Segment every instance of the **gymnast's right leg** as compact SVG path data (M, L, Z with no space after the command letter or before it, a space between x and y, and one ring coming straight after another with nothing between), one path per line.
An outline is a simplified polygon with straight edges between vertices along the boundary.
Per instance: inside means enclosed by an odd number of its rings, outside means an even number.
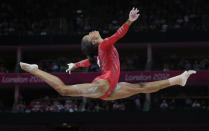
M20 65L23 70L32 74L42 79L59 93L60 95L65 96L81 96L93 98L98 98L104 95L105 93L109 88L109 83L105 80L101 79L91 83L82 84L72 85L66 85L57 77L41 70L39 68L38 70L38 65L34 64L29 64L20 62Z
M196 71L190 70L191 71L186 71L183 73L177 76L170 78L166 80L155 81L153 82L138 83L136 84L124 82L119 82L117 86L110 96L104 99L106 100L113 100L125 98L141 93L151 93L156 92L162 89L167 88L171 86L178 85L185 86L187 80L190 76L191 75L196 73Z

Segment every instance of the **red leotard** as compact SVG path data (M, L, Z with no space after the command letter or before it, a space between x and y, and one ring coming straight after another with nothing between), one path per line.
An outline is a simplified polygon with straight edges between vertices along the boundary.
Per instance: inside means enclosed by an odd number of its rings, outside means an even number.
M99 79L104 79L108 81L110 85L110 87L103 97L102 95L101 99L103 99L107 97L111 94L113 90L116 86L118 82L120 74L120 65L119 56L117 51L114 45L117 41L125 35L129 28L129 25L126 23L122 25L114 35L103 40L103 42L99 44L98 49L98 54L97 60L100 67L101 73L101 75L95 78L93 81L95 81ZM86 59L76 63L76 67L86 67L90 66L90 62Z

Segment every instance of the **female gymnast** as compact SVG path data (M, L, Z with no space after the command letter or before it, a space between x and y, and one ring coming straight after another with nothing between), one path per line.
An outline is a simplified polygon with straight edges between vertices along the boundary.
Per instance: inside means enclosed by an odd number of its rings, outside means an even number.
M93 31L86 35L82 38L81 47L83 52L87 57L88 59L75 63L68 64L68 69L65 71L71 73L71 71L77 68L82 67L87 67L94 63L96 59L101 71L101 75L95 78L92 83L79 84L73 85L65 85L59 78L55 76L40 70L36 64L29 64L20 62L20 65L23 70L32 74L42 79L53 88L62 96L82 96L92 98L99 98L105 100L114 100L119 99L126 98L139 93L152 93L168 87L176 85L185 86L186 82L190 75L196 73L196 71L190 70L183 73L177 76L164 80L152 82L142 83L133 84L125 82L118 82L120 74L120 65L118 53L114 45L117 41L125 35L129 28L132 23L138 19L139 15L139 11L137 8L133 8L129 14L129 18L117 31L117 32L110 37L104 39L103 40L98 31Z

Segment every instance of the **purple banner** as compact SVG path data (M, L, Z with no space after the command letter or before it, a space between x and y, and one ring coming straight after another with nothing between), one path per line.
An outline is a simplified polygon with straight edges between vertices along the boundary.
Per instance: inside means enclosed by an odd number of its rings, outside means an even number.
M136 71L132 72L121 72L120 79L119 81L129 82L133 83L138 82L144 82L162 80L167 79L173 76L175 76L182 73L184 71ZM24 73L20 74L14 73L9 73L5 74L0 74L0 85L28 85L39 84L37 85L45 84L45 82L41 79L37 77L30 74ZM55 75L59 77L63 82L67 84L84 83L88 83L92 81L95 77L99 75L99 73L91 72L93 73L76 72L74 72L70 75L66 73L56 73L52 74ZM198 71L197 74L193 75L189 78L189 81L192 83L196 83L209 84L209 71Z

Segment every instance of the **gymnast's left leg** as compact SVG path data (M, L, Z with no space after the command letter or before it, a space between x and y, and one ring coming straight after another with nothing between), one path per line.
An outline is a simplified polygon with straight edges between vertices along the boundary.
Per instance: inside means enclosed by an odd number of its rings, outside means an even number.
M105 98L105 100L113 100L125 98L141 93L151 93L156 92L160 90L171 86L178 85L185 86L186 83L189 76L196 73L196 71L190 70L191 71L186 71L180 75L170 78L166 80L162 80L153 82L149 82L136 84L126 83L128 82L122 82L118 83L117 87L115 89L109 97Z
M57 77L51 74L38 69L38 65L34 64L31 64L23 63L21 61L20 65L23 70L32 74L40 78L57 91L60 95L65 96L81 96L93 98L99 98L105 94L105 93L109 88L109 84L107 80L101 79L98 80L91 83L80 84L72 85L66 85Z

